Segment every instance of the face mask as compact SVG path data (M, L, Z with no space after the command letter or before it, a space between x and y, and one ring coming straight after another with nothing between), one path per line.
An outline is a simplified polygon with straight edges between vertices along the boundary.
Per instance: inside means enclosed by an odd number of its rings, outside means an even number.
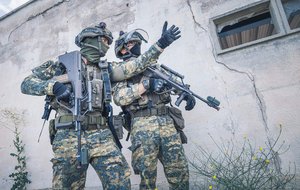
M98 39L99 38L88 38L84 40L82 47L80 51L81 53L89 62L94 63L98 63L100 59L100 57L104 57L107 52L109 48L109 46L103 43L101 39L99 44Z
M101 41L103 40L100 40L100 43L98 43L99 48L100 56L103 57L105 56L109 48L110 47Z
M141 55L141 45L138 43L136 43L130 50L130 51L134 56L139 57L137 56Z
M137 43L129 50L129 53L128 51L123 55L121 55L122 59L125 61L133 57L137 57L141 55L141 44Z

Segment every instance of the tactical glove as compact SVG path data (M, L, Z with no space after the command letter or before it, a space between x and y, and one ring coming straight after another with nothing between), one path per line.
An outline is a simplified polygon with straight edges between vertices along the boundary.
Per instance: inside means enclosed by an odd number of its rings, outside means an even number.
M143 80L142 83L145 89L146 89L150 92L160 92L164 86L165 82L164 80L155 78L150 78L147 80Z
M53 87L53 93L57 99L58 100L63 100L67 101L68 100L70 95L70 91L68 87L62 83L58 82L55 82L54 86Z
M182 99L186 101L186 103L185 110L189 111L193 109L196 103L196 101L194 97L195 96L189 95L191 94L186 94L184 98Z
M176 40L180 38L181 36L180 34L181 32L177 26L173 25L167 30L167 25L168 25L167 21L165 21L162 32L162 36L161 37L158 41L158 46L164 49Z

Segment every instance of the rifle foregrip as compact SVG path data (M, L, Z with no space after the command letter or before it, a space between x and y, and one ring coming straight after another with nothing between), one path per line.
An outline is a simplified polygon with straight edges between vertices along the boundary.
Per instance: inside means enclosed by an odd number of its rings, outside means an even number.
M185 93L181 93L179 97L177 99L175 103L175 105L179 107L179 106L183 100L185 96Z

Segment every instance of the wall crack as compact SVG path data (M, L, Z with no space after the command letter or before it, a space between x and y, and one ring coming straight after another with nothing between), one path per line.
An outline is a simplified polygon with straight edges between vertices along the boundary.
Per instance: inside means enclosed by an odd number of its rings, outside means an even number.
M207 29L204 28L196 19L191 5L190 0L188 0L186 1L191 13L195 26L200 28L201 29L205 32L206 32L209 38L212 48L212 54L214 58L215 62L223 66L230 71L233 72L241 74L247 76L247 78L251 81L253 88L258 104L261 115L262 120L263 122L264 128L268 138L269 138L268 132L269 134L269 129L267 121L266 107L264 104L263 98L259 95L259 91L256 85L255 79L254 75L248 72L238 70L230 67L226 64L224 62L218 61L217 57L217 53L216 53L214 44L211 36ZM226 83L223 79L224 83Z
M27 18L27 20L23 22L11 31L8 37L8 42L13 32L15 31L27 22L34 19L35 18L41 15L43 15L49 11L50 10L61 5L62 4L66 2L68 2L71 0L64 0L57 2L57 3L41 12L36 14L37 15L33 15Z
M103 20L110 19L108 18L118 17L122 15L126 14L126 11L125 11L112 15L108 16L102 19Z
M203 27L202 27L200 23L196 21L194 13L192 9L192 7L190 1L191 0L187 0L187 4L192 15L193 20L195 25L197 26L206 32L208 31Z

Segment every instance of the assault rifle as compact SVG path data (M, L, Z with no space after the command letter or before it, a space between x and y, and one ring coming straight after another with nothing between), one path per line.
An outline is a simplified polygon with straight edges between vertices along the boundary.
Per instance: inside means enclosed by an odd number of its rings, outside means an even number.
M39 143L40 138L44 128L46 122L49 118L50 114L52 110L52 106L50 104L51 100L52 102L52 97L48 95L46 95L44 102L45 100L45 102L43 115L41 119L45 119L44 120L42 127L42 128L39 135L38 141Z
M58 128L73 125L74 121L75 125L75 131L77 132L78 146L77 154L76 156L79 163L78 168L81 168L82 165L88 164L88 156L87 149L82 149L81 146L81 123L83 120L83 115L81 113L81 102L83 98L82 83L82 76L81 69L82 71L81 60L81 56L79 51L72 51L74 52L67 53L62 55L58 57L60 63L64 65L66 69L68 77L69 80L72 86L72 91L70 98L70 102L71 106L66 106L58 101L59 104L72 112L73 115L73 122L68 123L61 124L60 122L57 127Z
M210 96L209 96L205 99L201 97L189 89L189 85L184 84L183 80L184 76L175 71L168 67L163 64L159 66L167 72L164 72L160 69L158 65L154 65L147 68L147 70L153 73L155 78L156 77L163 79L166 83L166 90L175 92L174 91L179 93L179 96L174 104L178 107L183 100L187 93L193 96L207 104L209 106L217 110L221 109L218 107L220 103L217 99ZM176 77L178 80L178 77L181 81L176 80Z
M87 149L81 147L81 123L84 119L86 113L93 111L93 104L92 97L93 91L92 89L93 81L91 81L87 78L86 88L87 92L83 93L82 85L84 84L82 77L82 69L81 56L79 51L75 51L59 56L59 62L65 66L67 74L67 76L63 75L59 76L61 81L67 81L71 83L72 87L72 92L69 101L70 106L67 106L62 103L57 101L61 106L67 109L72 112L73 116L73 121L65 123L58 123L56 127L61 128L72 126L75 122L75 131L77 132L78 144L78 149L76 157L79 162L79 169L83 165L88 164L88 154ZM109 127L116 142L117 145L121 150L122 146L117 136L117 134L113 125L113 110L111 104L111 89L110 78L108 70L108 64L106 60L100 60L98 65L101 70L101 79L103 82L103 101L105 107L104 109L107 115ZM81 103L86 103L88 107L85 111L82 108ZM94 83L96 86L100 85L99 80L95 78ZM102 104L102 102L98 103Z

